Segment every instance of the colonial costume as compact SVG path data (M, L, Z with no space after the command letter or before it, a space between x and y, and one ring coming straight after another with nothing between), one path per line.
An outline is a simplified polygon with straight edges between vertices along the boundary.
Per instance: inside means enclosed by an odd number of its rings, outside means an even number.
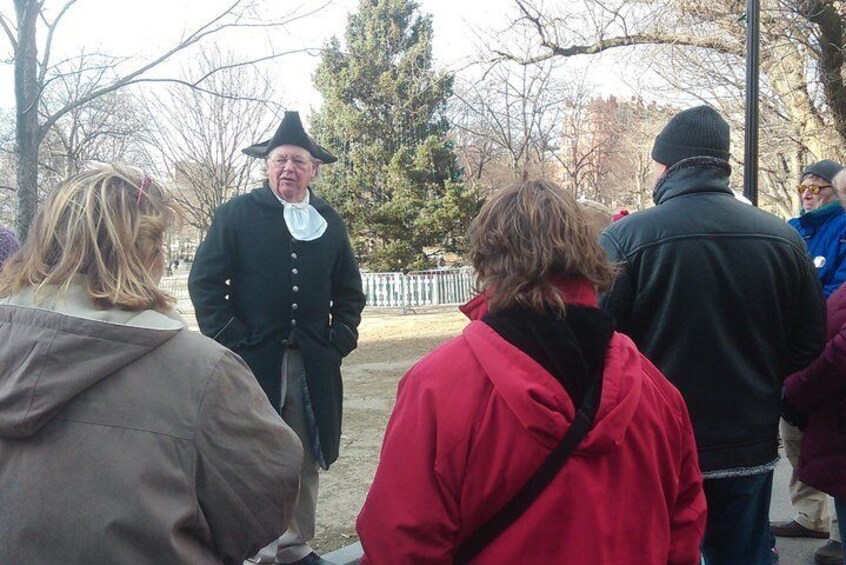
M282 548L277 557L282 562L296 562L309 547L304 544L313 536L317 489L317 466L327 469L338 458L342 408L341 359L357 346L357 328L365 302L358 267L341 217L310 189L301 203L285 202L266 181L250 193L235 197L218 208L207 236L198 249L189 280L189 288L201 331L235 351L248 363L271 402L300 436L306 451L300 505L292 527L299 530L288 557ZM297 112L288 112L272 138L243 150L248 155L266 158L275 147L288 144L306 149L316 159L326 164L337 160L306 135Z

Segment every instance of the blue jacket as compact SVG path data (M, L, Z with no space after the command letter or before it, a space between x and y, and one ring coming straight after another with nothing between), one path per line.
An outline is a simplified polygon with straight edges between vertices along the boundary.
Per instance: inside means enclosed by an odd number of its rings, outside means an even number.
M787 222L796 229L805 241L809 254L815 265L822 285L826 299L846 281L846 235L846 211L838 201L792 219Z

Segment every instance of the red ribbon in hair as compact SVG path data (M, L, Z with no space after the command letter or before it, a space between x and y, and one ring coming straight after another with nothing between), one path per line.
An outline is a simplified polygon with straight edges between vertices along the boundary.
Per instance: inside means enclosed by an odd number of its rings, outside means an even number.
M139 206L143 195L145 190L150 186L152 180L149 176L145 174L138 186L139 191L137 196L136 205Z

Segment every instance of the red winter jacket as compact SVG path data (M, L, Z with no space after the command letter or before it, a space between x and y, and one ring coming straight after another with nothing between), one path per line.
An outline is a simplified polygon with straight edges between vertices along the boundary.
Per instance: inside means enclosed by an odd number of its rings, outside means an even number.
M827 342L823 353L805 369L788 377L785 383L786 398L791 407L798 412L808 414L799 460L798 475L803 482L838 498L846 497L846 283L827 300Z
M576 410L560 383L525 353L509 344L484 322L474 321L455 339L441 346L411 369L400 382L397 402L386 432L379 467L356 525L366 554L361 563L394 564L450 564L458 544L503 506L539 467L569 427ZM658 565L699 563L699 546L705 523L705 503L692 430L685 405L678 391L639 353L631 340L622 334L614 334L607 353L601 399L595 425L554 480L525 513L475 559L474 563L552 563ZM585 283L565 286L568 302L596 307L595 292ZM485 308L476 300L476 314Z

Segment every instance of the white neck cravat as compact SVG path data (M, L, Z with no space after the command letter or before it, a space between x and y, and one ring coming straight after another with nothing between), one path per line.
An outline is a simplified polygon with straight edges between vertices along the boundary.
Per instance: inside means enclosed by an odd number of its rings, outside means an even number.
M294 239L300 241L311 241L317 239L322 236L327 227L327 223L325 219L314 207L310 205L310 194L307 190L304 200L300 202L288 202L278 196L277 197L284 206L284 218L288 229Z

